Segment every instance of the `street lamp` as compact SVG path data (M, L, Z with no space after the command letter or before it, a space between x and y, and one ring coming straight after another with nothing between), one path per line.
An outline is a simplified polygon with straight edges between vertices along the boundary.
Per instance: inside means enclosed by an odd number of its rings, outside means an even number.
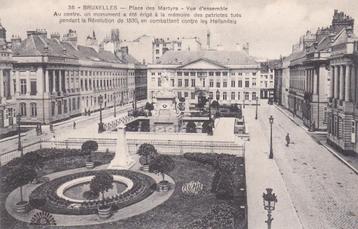
M116 93L114 93L114 117L116 117Z
M22 115L18 114L16 115L16 119L18 127L18 152L19 150L21 154L21 158L23 155L23 151L21 143L21 123L20 125L21 120L21 116Z
M265 223L267 223L268 227L268 229L271 229L271 223L273 220L271 213L275 210L275 205L277 202L277 197L275 193L272 193L273 189L271 188L266 188L266 192L268 193L263 193L263 199L264 209L268 212L267 217L268 217Z
M274 119L272 116L272 114L269 119L270 127L270 148L269 159L273 159L273 153L272 138L272 126Z
M208 100L209 104L209 121L211 121L211 102L213 98L213 94L209 93L209 102Z
M98 100L100 107L100 121L98 125L98 133L100 133L104 131L104 129L102 119L102 111L103 97L101 94L98 98Z
M256 113L255 118L257 121L258 117L258 97L256 97Z

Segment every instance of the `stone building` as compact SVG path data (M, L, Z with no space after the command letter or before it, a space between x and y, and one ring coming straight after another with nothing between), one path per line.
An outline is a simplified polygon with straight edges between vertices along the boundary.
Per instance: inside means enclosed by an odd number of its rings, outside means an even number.
M333 39L340 30L353 26L353 22L351 18L346 16L341 12L335 10L331 25L325 28L318 28L315 34L308 32L300 39L298 44L294 46L293 51L290 57L290 63L289 67L290 73L290 82L288 100L288 108L292 113L302 119L304 124L311 130L327 130L327 115L328 93L328 88L330 84L329 67L330 63L331 47Z
M256 104L256 99L260 94L260 64L244 52L234 51L201 50L196 52L188 51L168 51L159 59L158 64L148 65L148 99L152 101L161 90L163 76L169 77L170 86L176 94L178 98L183 97L192 104L196 104L198 100L198 93L204 93L207 98L211 96L214 100L218 97L219 103L228 104Z
M357 92L358 84L358 37L353 34L353 25L350 25L342 29L333 39L331 55L329 59L330 63L330 68L331 82L328 94L329 99L328 114L328 143L339 151L347 154L358 153L357 138L358 106L358 96ZM340 14L340 19L351 19L350 17Z
M202 50L201 49L201 43L197 37L189 38L184 38L186 37L179 38L172 40L168 38L165 39L159 38L154 39L152 46L153 58L152 63L157 63L160 61L160 57L164 55L167 51L193 51L193 52ZM210 39L210 34L209 36L209 41Z
M14 61L12 57L12 52L6 40L6 29L0 24L0 128L5 128L14 126L16 123L16 102L14 98L14 92L13 88L14 83L12 71L13 67ZM1 134L4 131L0 131Z
M61 41L58 34L54 34L49 38L45 30L27 31L27 38L21 42L21 45L13 50L15 63L13 67L14 75L14 84L12 90L14 89L19 112L22 116L22 123L51 123L100 109L99 96L103 96L103 107L116 106L132 102L135 92L135 64L131 62L133 58L124 50L116 50L108 51L96 46L95 33L87 38L87 42L92 47L78 45L76 31L70 30Z

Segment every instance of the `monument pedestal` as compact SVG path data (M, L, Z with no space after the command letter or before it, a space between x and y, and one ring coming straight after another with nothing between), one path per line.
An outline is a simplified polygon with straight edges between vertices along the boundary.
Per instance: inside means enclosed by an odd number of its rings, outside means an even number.
M107 169L130 169L135 163L135 162L129 154L128 150L128 146L126 138L125 127L126 127L122 122L118 127L118 135L115 155Z

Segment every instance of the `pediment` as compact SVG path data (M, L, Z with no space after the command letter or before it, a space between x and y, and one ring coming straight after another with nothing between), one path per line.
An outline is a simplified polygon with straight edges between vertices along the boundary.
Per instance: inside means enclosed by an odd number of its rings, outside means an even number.
M195 61L194 61L187 64L183 65L177 68L184 69L226 69L226 67L209 60L204 59L200 59Z

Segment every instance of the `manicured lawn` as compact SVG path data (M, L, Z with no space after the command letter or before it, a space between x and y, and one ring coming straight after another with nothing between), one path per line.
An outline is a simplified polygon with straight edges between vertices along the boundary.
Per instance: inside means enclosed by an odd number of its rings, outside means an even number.
M215 171L212 166L203 164L195 161L186 160L183 156L171 156L175 162L175 168L169 175L175 180L176 184L175 190L170 199L157 207L143 214L120 221L99 225L75 227L78 228L97 229L104 228L112 228L135 229L146 228L165 229L188 228L189 224L208 215L213 207L219 204L227 204L238 210L240 204L246 204L246 200L238 204L238 201L228 200L218 200L214 194L210 192L212 179L214 175ZM1 197L1 221L0 228L29 228L25 224L18 222L8 215L4 209L4 198L9 193L2 193ZM196 196L192 196L182 193L182 185L191 181L200 181L204 187L204 191ZM78 157L76 160L68 160L57 163L63 168L56 167L55 171L73 168L72 162L78 166L85 160ZM49 161L45 163L46 173L49 172L52 162ZM55 227L58 228L69 228L67 227ZM230 228L228 227L218 227L221 228Z

